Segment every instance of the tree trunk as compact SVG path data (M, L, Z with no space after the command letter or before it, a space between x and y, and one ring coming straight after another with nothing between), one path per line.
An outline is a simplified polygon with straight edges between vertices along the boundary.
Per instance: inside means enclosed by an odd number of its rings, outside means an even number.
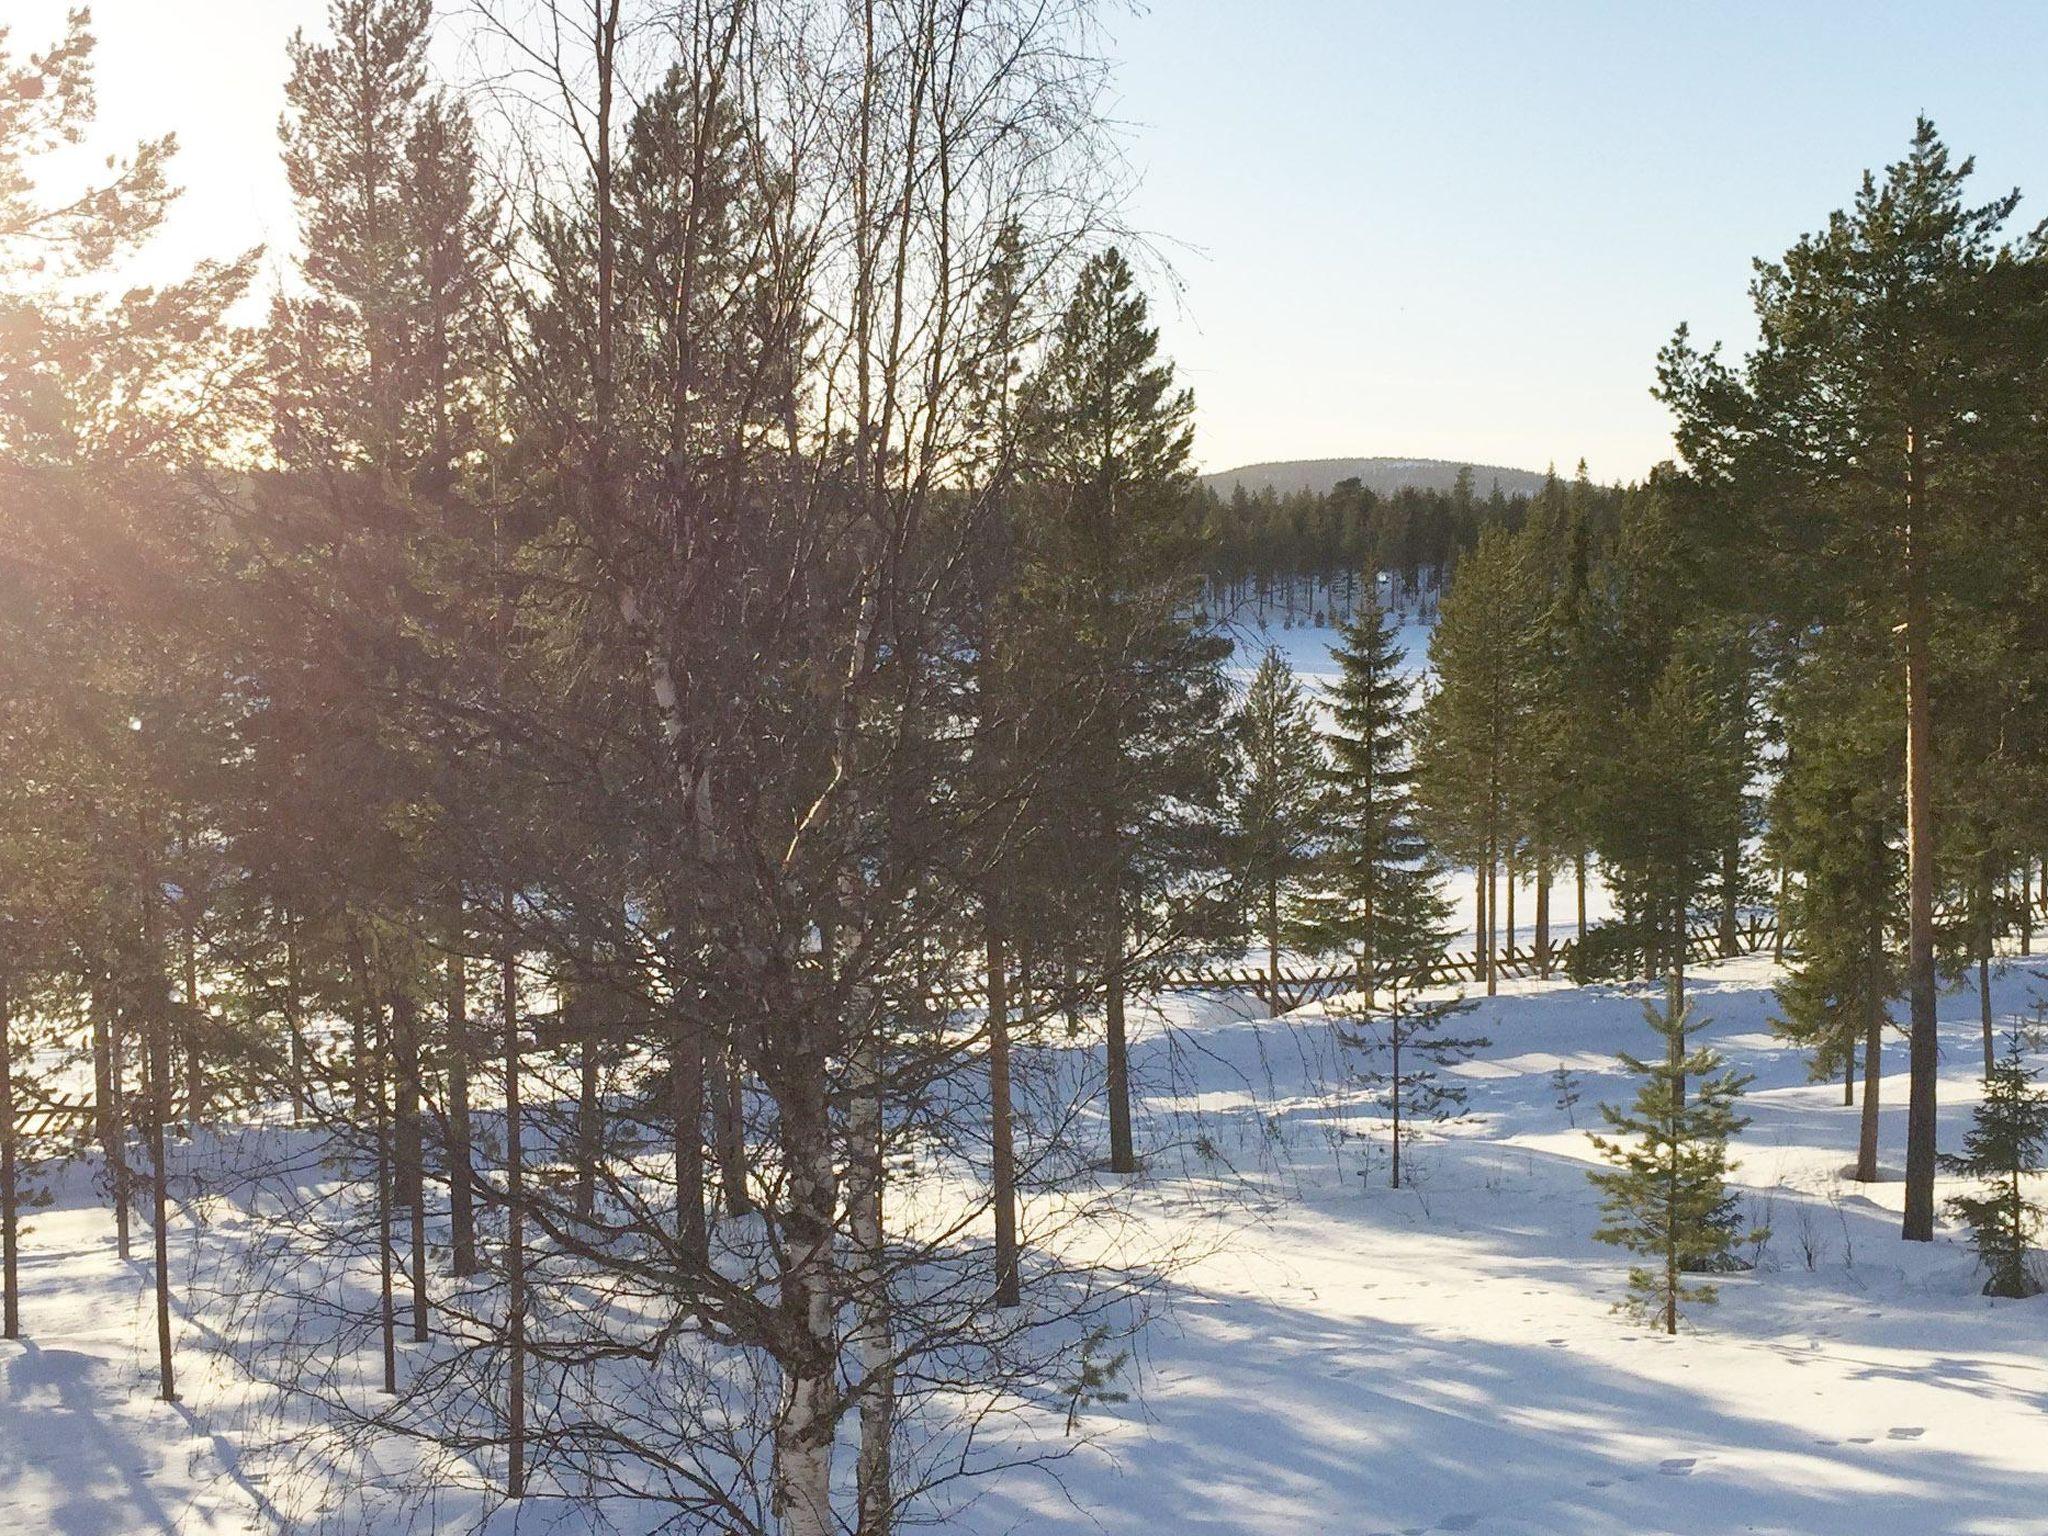
M594 1217L598 1163L604 1134L600 1090L600 1046L587 1037L579 1046L579 1091L575 1138L576 1154L575 1212L580 1219L588 1221Z
M1391 1142L1390 1187L1397 1190L1401 1187L1401 1107L1403 1087L1401 1073L1402 1018L1397 996L1389 1020L1391 1055Z
M517 1500L525 1493L525 1325L526 1319L523 1190L523 1164L517 964L509 948L500 965L505 1122L507 1340L508 1344L506 1497ZM511 897L506 898L508 932L510 928Z
M1268 958L1268 1000L1269 1017L1278 1017L1282 1011L1280 996L1279 893L1278 880L1268 880L1266 888L1265 914Z
M207 1108L207 1094L203 1058L202 1018L199 990L196 933L194 925L189 922L183 926L182 951L185 1016L181 1032L186 1070L186 1126L188 1135L196 1135Z
M989 1047L989 1080L992 1157L992 1190L994 1229L994 1300L997 1307L1014 1307L1020 1302L1020 1287L1010 1063L1010 1043L1004 940L992 922L986 932Z
M445 965L447 1078L446 1095L447 1130L445 1151L450 1197L451 1270L456 1277L469 1277L477 1272L470 1069L471 1042L468 1028L466 971L459 908Z
M1588 861L1585 849L1581 846L1574 854L1576 900L1575 933L1575 943L1583 945L1587 930L1587 893Z
M705 1089L705 1055L701 1030L695 1019L684 1017L681 1005L677 1004L671 1050L672 1135L677 1189L678 1248L684 1264L705 1267L710 1261L709 1232L706 1213L703 1126Z
M1136 1172L1132 1124L1125 1013L1125 993L1120 936L1113 936L1106 977L1106 1068L1110 1145L1110 1172L1128 1174Z
M1910 1001L1909 1093L1903 1238L1928 1242L1933 1239L1937 1136L1938 1039L1933 885L1935 860L1930 740L1929 603L1925 540L1916 520L1925 513L1920 503L1918 441L1909 428L1906 446L1908 463L1905 513L1906 783L1908 878L1908 989Z
M1855 1102L1854 1088L1857 1064L1857 1053L1856 1044L1852 1038L1845 1051L1845 1059L1843 1089L1843 1103L1845 1107L1853 1107Z
M1512 848L1504 857L1505 919L1500 937L1500 945L1503 952L1511 961L1516 945L1517 926L1516 921L1517 871Z
M729 1216L743 1216L754 1209L748 1190L748 1162L744 1111L743 1078L737 1043L729 1026L720 1042L718 1083L714 1107L714 1127L724 1208Z
M889 1536L894 1512L892 1443L896 1409L893 1321L885 1238L885 1081L881 1023L863 989L855 987L848 1007L857 1033L848 1116L848 1221L857 1270L852 1352L859 1382L859 1441L856 1466L857 1536Z
M169 1028L160 1004L147 1041L150 1088L150 1124L156 1318L158 1341L160 1396L165 1403L177 1401L173 1364L168 1263L168 1174L166 1150L166 1125L171 1112L171 1074Z
M384 1393L393 1396L397 1394L393 1242L393 1198L395 1178L392 1130L387 1102L387 1032L381 1009L373 1025L373 1067L367 1083L373 1102L375 1149L375 1196L379 1262L379 1317Z
M283 919L286 932L284 1009L293 1121L295 1126L304 1124L308 1113L308 1052L303 1030L302 1005L303 992L300 954L293 917L288 911Z
M1994 881L1990 854L1982 857L1978 897L1977 937L1978 981L1981 1021L1984 1076L1988 1083L1995 1069L1994 1025L1993 1006L1990 985L1990 963L1995 940L1994 913Z
M784 1215L777 1306L786 1342L781 1352L783 1390L774 1428L775 1509L783 1536L835 1536L840 1530L831 1506L832 1463L836 1432L836 1387L839 1353L834 1328L836 1309L832 1283L834 1218L837 1192L826 1110L823 1062L813 1072L794 1071L780 1107L789 1194Z
M423 1205L424 1171L424 1142L421 1101L419 1024L417 1003L410 994L402 989L394 992L389 1003L389 1025L379 1069L395 1102L393 1118L393 1188L395 1204L410 1211Z
M1497 995L1497 970L1495 961L1497 906L1498 901L1497 880L1498 865L1496 846L1490 839L1487 847L1484 880L1484 930L1481 944L1487 996Z
M0 1337L19 1339L17 1129L13 1080L10 999L5 975L0 977L0 1288L5 1288L0 1303Z
M1722 958L1732 958L1740 954L1737 901L1740 876L1740 842L1732 842L1723 850L1722 857L1719 925L1719 949Z
M122 1261L131 1257L131 1179L127 1156L128 1116L125 1089L127 1034L125 1017L118 1011L110 1016L108 1023L108 1136L106 1153L111 1167L110 1179L115 1209L117 1252Z
M2030 956L2034 913L2034 900L2032 892L2032 856L2025 856L2021 858L2019 876L2020 914L2019 953L2023 956ZM2044 866L2044 882L2048 882L2048 866Z
M1553 969L1550 936L1550 904L1552 868L1548 851L1543 850L1538 853L1535 898L1535 948L1539 975L1546 980L1551 977Z

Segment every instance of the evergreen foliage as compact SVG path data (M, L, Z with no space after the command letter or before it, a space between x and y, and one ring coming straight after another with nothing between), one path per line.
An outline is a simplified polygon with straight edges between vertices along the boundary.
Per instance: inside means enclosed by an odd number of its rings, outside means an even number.
M1330 828L1312 889L1302 904L1298 941L1308 951L1341 953L1357 962L1368 1009L1382 984L1412 988L1416 975L1441 949L1449 907L1438 890L1442 867L1420 831L1413 788L1411 733L1414 684L1407 674L1392 617L1370 588L1357 614L1343 625L1334 654L1340 673L1329 689L1330 726L1323 786Z
M1943 1159L1948 1170L1984 1185L1981 1193L1954 1195L1947 1204L1970 1229L1973 1247L1986 1271L1985 1295L2013 1298L2037 1295L2044 1287L2031 1262L2033 1244L2043 1225L2044 1203L2031 1193L2031 1181L2042 1175L2048 1156L2048 1089L2027 1057L2031 1042L2021 1030L2007 1033L2005 1048L1988 1076L1961 1153Z
M1602 1195L1603 1223L1594 1234L1597 1239L1626 1249L1643 1260L1628 1272L1629 1310L1675 1335L1682 1310L1718 1299L1713 1284L1684 1277L1733 1267L1732 1249L1747 1239L1725 1177L1737 1166L1728 1158L1728 1141L1749 1122L1735 1107L1749 1079L1724 1069L1723 1060L1709 1048L1685 1046L1691 1020L1687 1007L1645 1005L1646 1021L1668 1048L1661 1058L1642 1059L1623 1053L1622 1066L1643 1080L1630 1109L1601 1105L1602 1117L1613 1135L1591 1138L1610 1168L1587 1175Z

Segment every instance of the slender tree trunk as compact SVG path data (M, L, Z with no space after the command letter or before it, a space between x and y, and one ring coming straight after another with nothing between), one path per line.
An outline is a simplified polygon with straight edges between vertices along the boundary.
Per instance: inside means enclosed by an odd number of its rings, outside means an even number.
M1120 937L1113 937L1106 978L1106 1067L1110 1144L1110 1172L1127 1175L1136 1171L1132 1124L1125 1012L1125 980L1123 975Z
M1516 917L1517 875L1516 862L1511 847L1504 858L1505 920L1500 938L1501 949L1511 964L1516 945L1517 933Z
M18 1244L17 1125L13 1081L11 1019L11 1002L6 977L0 974L0 1288L5 1288L0 1300L0 1335L11 1340L20 1338L18 1267Z
M155 943L149 942L151 975L145 983L156 994L147 1034L149 1085L155 1294L161 1400L171 1403L177 1400L173 1363L168 1262L168 1176L165 1129L171 1113L171 1057L169 1020L165 1018L163 978L156 968Z
M186 1133L195 1136L207 1109L207 1093L203 1057L202 1017L199 988L196 933L194 924L186 922L182 932L182 958L185 1016L181 1032L186 1070Z
M710 1259L709 1229L707 1221L703 1129L705 1102L705 1054L702 1030L697 1018L689 1015L680 992L680 964L672 1000L673 1013L671 1081L674 1156L677 1190L678 1249L686 1266L708 1267Z
M1475 902L1474 953L1474 981L1483 981L1487 974L1486 954L1488 949L1487 916L1488 871L1485 858L1475 858L1474 898Z
M1389 1019L1392 1079L1391 1108L1391 1144L1390 1187L1397 1190L1401 1187L1401 1110L1403 1091L1401 1068L1402 1021L1398 998Z
M1587 930L1587 893L1588 863L1586 851L1580 847L1574 854L1576 897L1576 924L1575 941L1583 946Z
M860 1383L856 1492L858 1536L888 1536L894 1517L893 1440L896 1407L893 1314L885 1240L885 1087L882 1027L863 988L855 987L849 1007L858 1034L848 1118L849 1149L848 1190L849 1228L858 1268L855 1323L851 1344Z
M1995 1069L1994 1022L1990 978L1990 964L1995 941L1994 910L1994 882L1990 854L1981 859L1982 871L1978 890L1977 961L1984 1069L1985 1080L1989 1081Z
M399 1140L401 1184L409 1219L409 1277L412 1342L425 1343L429 1336L425 1180L418 1004L408 995L402 994L393 1001L391 1016L399 1044Z
M303 1030L303 993L301 963L294 919L288 910L285 915L285 986L284 1009L293 1121L294 1126L303 1125L308 1114L308 1052Z
M2019 875L2020 913L2019 952L2022 956L2030 956L2034 914L2034 898L2032 892L2032 856L2023 856L2020 863ZM2044 881L2048 881L2048 868L2044 868Z
M109 1054L109 1136L107 1144L116 1221L117 1254L123 1261L131 1257L131 1178L127 1152L128 1114L125 1089L127 1034L126 1017L117 1010L110 1018L108 1028Z
M1741 845L1737 840L1724 848L1722 854L1719 926L1719 949L1722 958L1733 958L1741 953L1738 923L1738 903Z
M1539 975L1546 980L1550 978L1553 970L1550 935L1550 906L1552 867L1548 849L1538 852L1535 898L1535 945Z
M1268 880L1266 884L1265 914L1268 957L1268 997L1269 1017L1278 1017L1282 1011L1280 993L1279 896L1278 880Z
M395 1179L392 1130L388 1103L387 1076L388 1034L381 1007L371 1027L373 1064L366 1084L371 1092L375 1143L375 1175L379 1262L379 1316L384 1392L394 1397L397 1393L393 1239L393 1198Z
M594 1040L587 1038L579 1046L579 1092L576 1122L576 1163L575 1208L577 1216L586 1222L594 1218L597 1169L604 1134L600 1090L600 1048Z
M721 1188L727 1215L743 1216L754 1209L748 1190L748 1161L744 1112L743 1077L737 1043L729 1026L720 1042L719 1078L714 1115Z
M456 1277L468 1277L477 1271L470 1074L471 1042L468 1023L466 971L459 906L445 964L447 1077L446 1098L447 1132L445 1154L450 1195L451 1270Z
M1486 992L1489 997L1497 995L1496 928L1498 894L1497 887L1498 857L1495 843L1490 837L1487 845L1484 881L1484 929L1482 947Z
M1862 990L1865 1015L1863 1050L1864 1088L1854 1180L1868 1184L1877 1180L1880 1087L1882 1071L1882 1036L1885 1002L1882 919L1874 919L1865 938L1865 983Z
M1010 1068L1010 1041L1004 938L992 921L986 929L986 965L987 971L994 1239L995 1305L1012 1308L1020 1303L1020 1285Z
M1933 803L1930 742L1929 607L1927 560L1921 517L1918 439L1909 428L1906 445L1908 465L1905 532L1906 756L1906 804L1908 871L1908 989L1910 1002L1909 1093L1903 1238L1914 1241L1932 1241L1937 1150L1937 1089L1939 1052L1935 964Z
M506 1408L507 1461L506 1496L512 1500L524 1497L526 1482L525 1452L526 1430L525 1391L526 1322L522 1122L517 962L509 946L500 967L505 1119L506 1237L505 1268L507 1295L508 1370ZM511 897L506 898L508 933L511 928Z
M423 1205L424 1167L424 1144L421 1095L418 1005L409 992L399 988L391 997L380 1071L395 1102L393 1121L393 1187L395 1204L409 1210Z
M1845 1059L1843 1089L1843 1103L1845 1107L1853 1107L1855 1102L1855 1081L1858 1055L1855 1041L1852 1039L1844 1052Z
M1789 867L1781 863L1778 874L1777 898L1773 942L1773 960L1781 964L1784 958L1789 909Z
M1685 1032L1678 1022L1683 1016L1687 942L1684 907L1680 906L1673 917L1674 938L1668 963L1667 990L1667 1007L1674 1026L1669 1043L1670 1061L1674 1074L1676 1106L1683 1107L1686 1101L1686 1077L1680 1068L1687 1051Z
M814 1072L795 1072L780 1106L788 1182L777 1303L785 1336L793 1342L782 1353L783 1392L774 1428L775 1508L784 1536L832 1536L841 1529L832 1510L831 1491L839 1353L835 1332L836 1303L832 1281L834 1218L837 1194L821 1061Z

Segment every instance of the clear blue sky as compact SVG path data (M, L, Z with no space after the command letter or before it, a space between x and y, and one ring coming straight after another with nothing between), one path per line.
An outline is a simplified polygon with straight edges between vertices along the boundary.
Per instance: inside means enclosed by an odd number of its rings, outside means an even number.
M1957 151L1976 154L1982 193L2022 187L2021 222L2048 217L2048 4L1936 3L1578 3L1347 3L1343 0L1164 0L1113 26L1131 158L1144 173L1134 216L1161 241L1185 287L1163 330L1199 401L1200 455L1210 469L1263 459L1391 453L1567 469L1583 454L1597 479L1634 478L1668 453L1668 418L1648 395L1656 349L1682 319L1704 336L1747 345L1750 258L1776 254L1851 198L1862 170L1898 158L1923 110Z
M1667 421L1648 393L1655 350L1682 318L1703 335L1746 344L1749 258L1777 252L1848 199L1862 170L1898 156L1919 110L1932 115L1954 148L1978 155L1983 191L2022 186L2026 221L2048 215L2048 2L1766 3L1423 0L1159 0L1147 9L1106 12L1128 155L1141 179L1131 211L1182 283L1158 298L1168 345L1198 395L1200 457L1210 469L1270 458L1394 453L1567 470L1583 454L1598 479L1634 478L1667 452ZM188 198L167 243L169 259L289 239L291 222L274 140L290 27L322 17L325 0L95 0L106 107L126 132L177 128ZM63 0L0 0L20 48L46 36Z

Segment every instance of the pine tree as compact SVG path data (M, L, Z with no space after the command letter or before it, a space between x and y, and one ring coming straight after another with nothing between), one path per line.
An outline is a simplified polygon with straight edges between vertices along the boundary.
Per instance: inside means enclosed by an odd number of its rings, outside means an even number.
M1594 1234L1597 1240L1625 1248L1647 1261L1630 1269L1628 1308L1675 1335L1682 1307L1716 1301L1716 1287L1683 1276L1729 1268L1740 1234L1735 1202L1724 1181L1735 1166L1728 1158L1728 1140L1749 1122L1734 1107L1750 1079L1730 1072L1712 1049L1684 1047L1690 1021L1685 1006L1660 1010L1646 1003L1646 1020L1668 1047L1661 1059L1620 1058L1627 1071L1644 1079L1631 1110L1601 1105L1602 1118L1617 1137L1592 1137L1595 1147L1613 1167L1588 1174L1602 1196L1603 1223Z
M1971 485L1992 454L2031 432L2037 350L2012 346L2014 314L1995 300L2013 268L2003 233L2019 199L2016 191L1972 207L1964 199L1973 163L1954 161L1931 122L1922 118L1905 157L1878 175L1865 173L1851 206L1774 262L1760 262L1751 290L1763 341L1739 373L1679 333L1660 359L1660 392L1678 418L1678 446L1697 474L1725 486L1750 485L1756 512L1750 546L1777 566L1786 619L1809 622L1800 597L1812 589L1866 588L1882 601L1884 626L1901 636L1885 670L1902 669L1907 883L1906 960L1910 1021L1904 1236L1922 1242L1933 1237L1938 1053L1935 901L1937 804L1949 791L1937 784L1933 749L1935 632L1944 598L1969 608L1953 557L1975 563L1983 502Z
M1437 685L1422 705L1416 735L1416 780L1423 825L1435 847L1473 864L1478 876L1476 932L1479 963L1489 996L1497 990L1495 888L1500 862L1512 855L1511 792L1515 776L1513 753L1526 701L1528 631L1512 536L1498 525L1486 527L1442 604L1428 650Z
M1234 862L1251 912L1253 928L1265 941L1269 981L1268 1009L1276 1016L1280 1010L1279 976L1282 942L1292 932L1304 883L1315 865L1327 818L1321 796L1325 765L1323 749L1306 699L1285 660L1271 650L1262 661L1232 722L1238 767L1228 814Z
M1472 1006L1461 999L1420 1001L1410 995L1397 978L1392 985L1387 1007L1339 1027L1338 1040L1353 1050L1369 1053L1372 1064L1356 1073L1370 1100L1384 1108L1389 1118L1390 1185L1402 1188L1402 1152L1417 1122L1440 1123L1462 1115L1468 1098L1464 1079L1444 1072L1491 1043L1485 1036L1455 1036L1446 1031L1451 1020Z
M1985 1193L1950 1197L1949 1206L1971 1229L1973 1247L1988 1273L1984 1294L2015 1299L2040 1293L2044 1288L2029 1262L2032 1244L2043 1224L2044 1204L2028 1194L2028 1180L2042 1173L2048 1154L2048 1090L2027 1058L2028 1039L2018 1030L2008 1032L2005 1049L1988 1077L1961 1154L1942 1159L1948 1171L1985 1183Z
M1869 687L1867 658L1846 654L1849 632L1838 626L1794 657L1775 705L1785 746L1771 792L1768 846L1774 858L1793 874L1779 918L1795 937L1777 993L1779 1011L1772 1028L1809 1051L1816 1081L1840 1076L1851 1082L1861 1053L1863 1096L1854 1178L1865 1183L1877 1179L1882 1058L1891 1004L1903 980L1895 930L1904 872L1894 838L1903 812L1894 702L1887 689Z
M1221 855L1217 819L1226 758L1226 687L1221 668L1230 643L1195 620L1200 550L1191 499L1192 395L1177 385L1129 265L1114 248L1088 260L1025 393L1025 452L1035 504L1026 536L1030 569L1018 583L1034 627L1057 638L1036 683L1060 703L1055 736L1067 740L1057 787L1070 890L1085 896L1104 989L1111 1168L1135 1171L1124 1004L1134 937L1159 954L1204 925Z
M1297 930L1303 948L1347 954L1357 962L1365 1006L1371 1009L1382 981L1413 988L1415 978L1442 950L1448 907L1438 889L1441 867L1418 825L1409 737L1413 683L1406 673L1391 615L1380 605L1377 582L1367 580L1358 610L1341 628L1335 654L1340 674L1329 690L1331 725L1325 786L1331 831Z

